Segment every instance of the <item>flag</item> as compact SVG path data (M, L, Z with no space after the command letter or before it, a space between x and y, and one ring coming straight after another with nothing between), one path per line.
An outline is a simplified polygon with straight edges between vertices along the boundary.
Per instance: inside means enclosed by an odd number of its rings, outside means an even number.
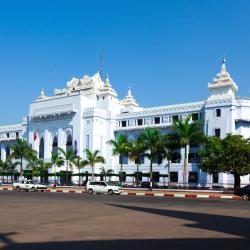
M34 141L36 141L37 137L37 133L35 131L34 133Z

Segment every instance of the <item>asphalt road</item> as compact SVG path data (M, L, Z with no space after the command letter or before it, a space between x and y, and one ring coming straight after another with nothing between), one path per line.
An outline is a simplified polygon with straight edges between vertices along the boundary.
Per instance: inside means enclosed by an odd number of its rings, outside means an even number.
M203 249L230 249L250 249L250 201L208 200L154 197L118 196L78 194L15 192L1 191L0 196L1 203L0 210L0 249L6 250L13 249L20 250L39 249L75 250L73 249L105 250L144 249L142 250L167 249Z

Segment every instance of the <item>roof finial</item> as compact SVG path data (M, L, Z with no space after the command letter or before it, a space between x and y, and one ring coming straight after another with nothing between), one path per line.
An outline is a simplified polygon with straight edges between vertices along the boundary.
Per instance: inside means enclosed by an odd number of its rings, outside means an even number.
M128 92L127 96L132 97L131 89L130 84L128 88Z
M222 61L221 72L221 73L225 73L226 71L226 59L224 54L224 57Z
M109 79L109 77L108 73L107 73L105 81L105 85L107 86L111 86Z

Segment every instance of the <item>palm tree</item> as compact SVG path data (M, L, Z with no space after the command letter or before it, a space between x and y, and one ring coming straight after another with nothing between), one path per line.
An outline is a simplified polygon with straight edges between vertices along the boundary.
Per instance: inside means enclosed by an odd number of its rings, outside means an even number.
M137 140L133 140L129 141L129 158L135 163L137 167L136 185L138 188L139 184L139 166L141 163L140 158L141 160L141 158L145 152L146 148L145 145L142 140L141 141L139 137Z
M90 165L92 170L92 180L94 180L94 167L96 163L105 163L105 161L104 157L100 155L100 151L98 150L96 150L93 152L88 149L86 149L85 152L86 152L86 156L88 165Z
M159 147L161 146L160 141L161 136L160 131L152 128L147 128L140 134L139 139L140 140L141 140L145 146L145 148L147 151L145 155L150 161L150 189L152 189L153 185L153 159L160 156L162 149Z
M120 166L120 182L122 187L122 183L123 165L123 157L128 155L129 150L128 137L128 136L123 134L119 134L116 138L115 140L111 140L107 142L111 145L112 145L112 153L113 155L117 155L119 156Z
M176 120L173 123L172 128L173 130L180 139L180 143L181 145L184 149L184 157L183 178L183 182L185 188L187 185L187 175L188 159L189 149L190 143L201 142L202 139L204 135L203 133L202 124L200 121L192 121L191 118L191 114L184 119Z
M7 158L6 163L8 167L9 171L10 169L11 177L11 181L13 184L13 173L16 168L19 164L19 162L16 162L12 161L12 159Z
M2 181L4 184L4 174L7 168L7 166L6 161L0 160L0 169L2 173Z
M26 168L28 168L32 170L32 176L34 177L36 175L38 167L40 163L39 158L38 160L37 154L30 154L28 158L27 159L27 163Z
M46 162L42 160L39 160L39 164L37 168L37 169L39 172L41 177L41 181L42 183L44 182L45 172L46 171L50 168L51 168L52 164L50 162Z
M17 138L15 144L11 146L12 154L11 152L10 158L13 158L20 159L20 176L24 175L23 174L23 159L27 159L27 158L32 150L31 146L29 145L27 141L23 140L24 139Z
M62 157L60 156L58 152L52 152L51 155L51 163L53 168L54 174L54 185L56 182L56 167L61 167L63 165L64 161Z
M73 163L78 170L79 178L79 183L78 183L80 187L80 182L81 172L80 174L81 169L83 169L87 164L88 166L88 161L86 160L81 160L83 159L79 156L76 156L72 163Z
M62 158L64 162L65 164L66 162L66 183L67 187L69 185L68 180L68 170L69 166L71 166L73 161L75 157L73 150L71 149L66 150L66 151L61 148L58 148L60 153L62 154Z
M161 142L163 150L162 158L165 159L167 159L168 163L168 186L170 186L170 178L171 162L177 160L179 160L179 154L177 154L176 150L180 148L180 141L178 136L173 134L166 134L161 136Z

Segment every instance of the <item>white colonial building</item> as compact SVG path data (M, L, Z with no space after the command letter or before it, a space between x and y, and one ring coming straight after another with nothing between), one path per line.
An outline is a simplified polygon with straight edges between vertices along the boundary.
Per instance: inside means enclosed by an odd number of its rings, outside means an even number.
M86 148L93 150L98 149L106 160L106 164L96 166L95 173L99 172L101 167L114 170L115 174L119 172L119 158L112 155L112 149L110 145L105 143L120 133L128 133L129 137L134 138L146 127L158 128L163 132L168 132L173 120L192 114L193 119L202 119L204 123L204 130L206 135L214 135L223 137L228 133L240 134L246 137L250 137L250 99L236 96L238 87L227 71L224 59L220 71L208 86L211 95L205 100L196 102L149 108L140 107L136 102L129 88L127 96L122 100L118 100L116 92L111 85L108 76L104 82L98 72L91 77L86 75L81 78L72 78L64 89L54 89L54 96L46 96L42 89L40 96L30 105L29 113L23 120L21 124L0 127L0 137L1 159L5 160L10 152L10 145L14 143L18 135L27 140L38 153L39 157L49 161L51 156L51 152L59 147L66 149L71 146L77 154L84 158L84 152ZM214 183L220 183L224 185L233 185L233 176L222 173L217 176L212 176L201 171L197 167L196 158L198 149L196 145L192 145L190 149L189 162L189 183L193 185L204 186ZM171 164L171 182L182 183L183 160ZM153 167L155 179L162 184L168 179L161 174L167 174L167 164L164 160L159 166L156 162ZM124 161L124 170L128 174L134 173L137 167L125 157ZM149 162L145 157L139 170L143 173L149 173ZM249 176L243 176L241 184L249 184ZM133 177L126 177L128 182L133 181ZM65 171L65 166L56 171ZM87 167L84 171L91 171ZM77 173L76 168L71 171ZM180 150L182 156L184 152ZM147 176L142 179L147 180Z

